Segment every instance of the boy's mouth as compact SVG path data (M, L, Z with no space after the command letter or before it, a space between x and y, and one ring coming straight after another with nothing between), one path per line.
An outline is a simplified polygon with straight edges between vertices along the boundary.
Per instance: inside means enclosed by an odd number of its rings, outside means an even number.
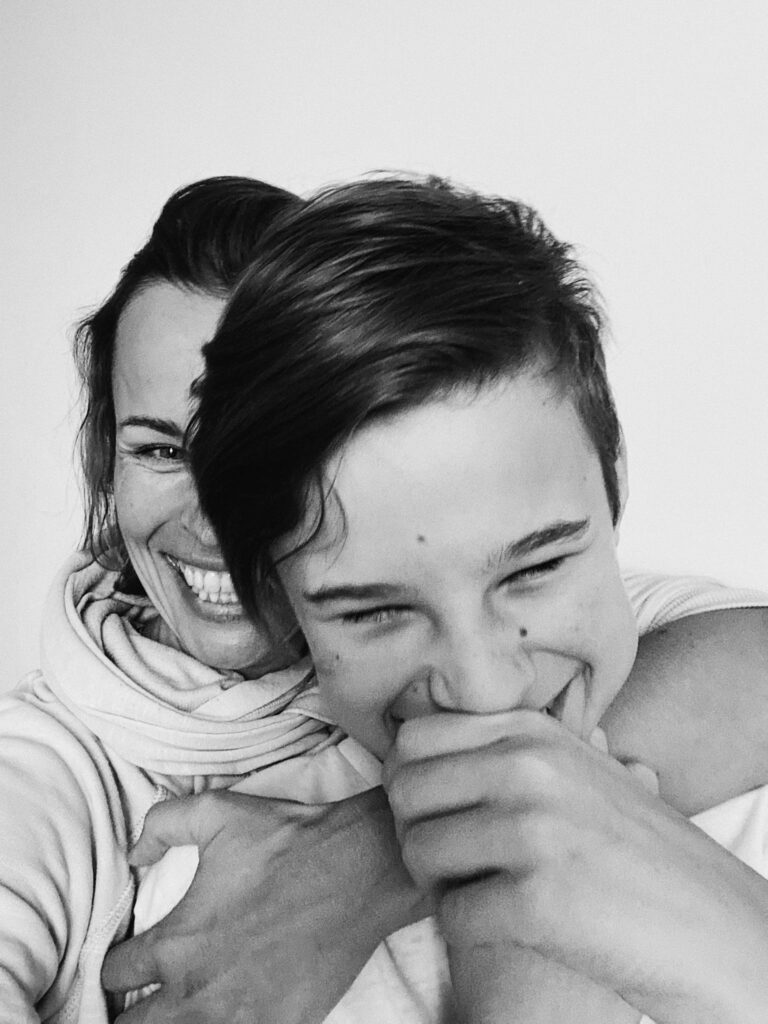
M584 738L586 702L587 697L585 671L581 669L552 700L541 709L543 713L555 719L568 730L579 737Z

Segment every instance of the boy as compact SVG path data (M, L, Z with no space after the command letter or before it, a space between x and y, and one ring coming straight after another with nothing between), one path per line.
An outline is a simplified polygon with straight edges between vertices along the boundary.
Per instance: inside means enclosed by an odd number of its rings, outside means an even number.
M469 1019L549 1019L570 984L575 995L570 1019L639 1019L631 1006L665 1020L759 1021L768 1002L766 987L768 888L764 881L645 790L589 740L628 676L636 651L637 625L615 558L616 533L626 497L625 461L602 355L599 314L591 289L569 252L525 206L458 192L440 182L366 182L322 194L277 225L227 309L208 354L193 460L204 506L216 527L244 603L254 609L276 582L286 591L310 646L322 695L339 724L386 763L385 776L407 866L437 901L460 1002ZM764 813L759 794L736 811L751 822ZM425 935L399 958L412 964L434 939Z

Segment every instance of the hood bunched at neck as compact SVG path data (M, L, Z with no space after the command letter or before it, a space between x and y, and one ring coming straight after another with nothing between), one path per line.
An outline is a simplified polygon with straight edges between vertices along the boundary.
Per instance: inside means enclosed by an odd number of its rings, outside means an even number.
M117 574L103 569L82 553L74 557L57 577L46 607L42 639L42 666L52 691L110 748L122 757L144 769L175 775L238 775L273 765L333 741L338 732L320 704L310 660L306 658L292 666L253 680L218 671L146 635L158 613L147 599L121 594L115 590Z

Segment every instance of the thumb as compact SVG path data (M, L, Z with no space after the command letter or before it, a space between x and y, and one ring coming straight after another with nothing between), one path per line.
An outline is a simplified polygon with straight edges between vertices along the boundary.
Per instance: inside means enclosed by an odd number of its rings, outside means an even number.
M146 816L140 837L128 856L129 863L133 866L148 866L156 862L172 847L191 845L204 848L218 832L223 822L225 809L212 793L203 795L166 800L153 806Z

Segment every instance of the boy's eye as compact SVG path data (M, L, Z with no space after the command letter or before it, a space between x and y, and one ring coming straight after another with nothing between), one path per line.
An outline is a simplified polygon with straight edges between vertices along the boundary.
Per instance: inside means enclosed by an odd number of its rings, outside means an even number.
M534 581L556 571L565 561L567 556L559 556L549 560L529 566L510 575L503 581L507 583Z
M342 616L343 621L354 624L380 624L390 622L407 611L406 608L395 606L384 607L365 609L361 611L344 613Z

